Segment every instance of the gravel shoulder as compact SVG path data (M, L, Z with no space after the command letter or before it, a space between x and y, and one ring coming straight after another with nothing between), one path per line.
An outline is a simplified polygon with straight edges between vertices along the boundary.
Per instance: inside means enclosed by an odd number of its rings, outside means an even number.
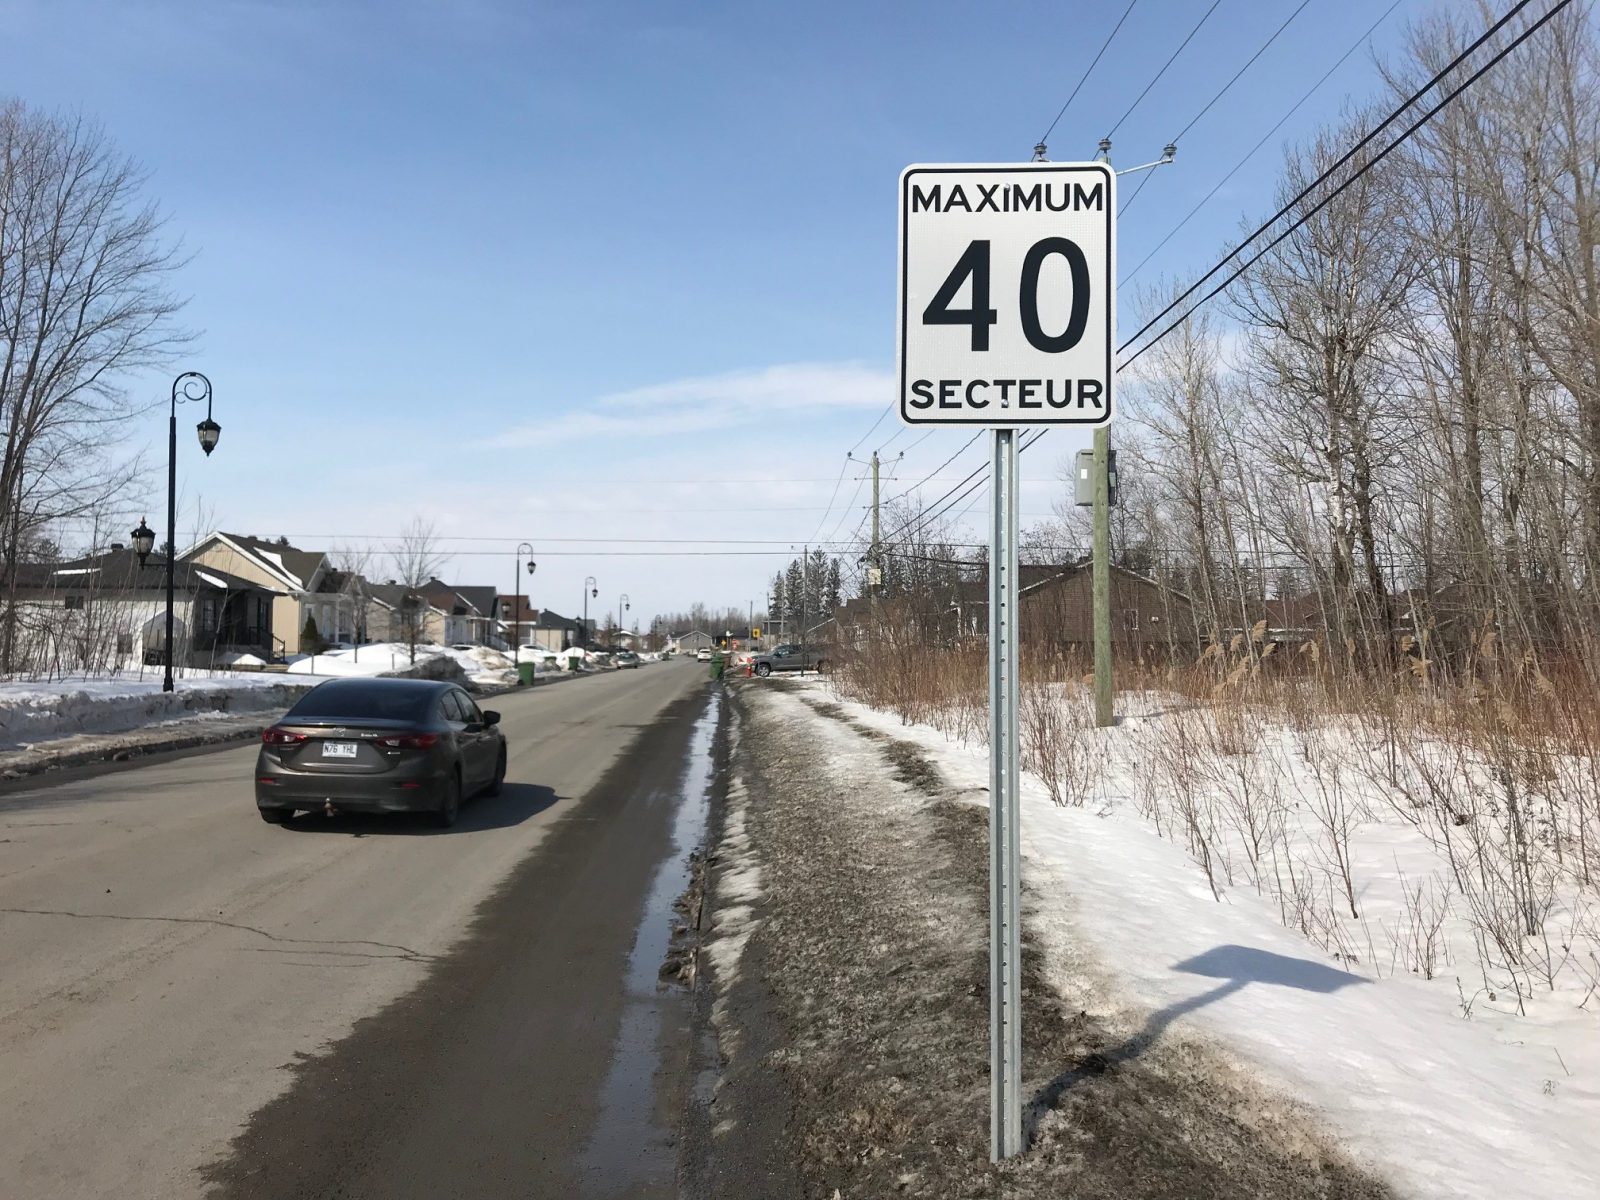
M919 749L858 725L814 694L767 681L730 687L739 728L707 891L701 1078L687 1124L682 1176L692 1196L994 1197L1384 1197L1391 1193L1347 1160L1306 1109L1254 1080L1217 1049L1104 999L1104 967L1044 975L1039 947L1024 937L1024 1056L1031 1145L1026 1155L996 1168L988 1160L987 816L982 797L956 795ZM1044 902L1025 883L1025 904Z

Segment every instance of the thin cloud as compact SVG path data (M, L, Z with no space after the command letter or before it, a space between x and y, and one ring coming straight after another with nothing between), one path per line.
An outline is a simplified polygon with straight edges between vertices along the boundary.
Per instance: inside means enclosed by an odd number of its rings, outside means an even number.
M487 445L503 448L537 446L572 437L659 436L725 430L769 420L777 413L816 412L822 409L868 409L886 406L893 398L893 375L888 371L856 363L804 363L775 365L759 370L686 378L600 396L585 409L548 421L519 425L489 440Z

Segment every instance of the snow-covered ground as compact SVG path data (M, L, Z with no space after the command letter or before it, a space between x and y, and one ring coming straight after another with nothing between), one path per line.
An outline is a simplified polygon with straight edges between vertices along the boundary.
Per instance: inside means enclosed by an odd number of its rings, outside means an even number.
M310 656L294 656L288 668L290 674L323 677L373 676L404 670L411 666L411 650L405 643L382 643ZM513 657L508 653L487 647L459 650L431 645L418 645L415 652L418 663L441 656L458 662L470 681L487 686L513 685L518 679ZM534 661L537 674L554 673L557 669L553 656L531 652L523 651L519 656L523 662Z
M0 682L0 748L9 749L86 733L112 733L204 715L281 711L306 689L306 681L286 680L282 675L191 671L175 681L175 691L164 694L160 674L60 678L46 682Z
M1548 924L1553 960L1563 964L1535 996L1507 983L1487 961L1466 913L1436 903L1452 871L1420 827L1384 814L1404 807L1360 792L1375 776L1352 771L1352 759L1315 765L1321 742L1269 724L1254 732L1249 753L1229 756L1224 771L1259 755L1278 755L1280 801L1259 810L1290 825L1265 839L1277 849L1272 861L1250 862L1242 844L1250 819L1214 822L1198 849L1174 814L1183 784L1160 764L1171 752L1171 707L1144 696L1116 729L1078 731L1066 773L1083 786L1080 805L1057 805L1045 781L1029 774L1022 789L1024 871L1033 929L1056 972L1090 958L1105 972L1105 994L1150 1015L1150 1028L1213 1039L1291 1095L1315 1104L1349 1140L1348 1149L1414 1196L1594 1196L1600 1162L1600 994L1595 993L1582 895L1556 887ZM830 694L859 722L921 746L954 785L983 803L988 780L987 748ZM1194 795L1213 808L1245 802L1266 776L1232 786L1212 773L1193 782ZM1309 887L1283 881L1297 855L1319 912L1317 923L1284 907ZM1336 863L1338 838L1322 837L1332 809L1346 830L1344 867ZM1350 917L1343 882L1348 873L1360 917Z

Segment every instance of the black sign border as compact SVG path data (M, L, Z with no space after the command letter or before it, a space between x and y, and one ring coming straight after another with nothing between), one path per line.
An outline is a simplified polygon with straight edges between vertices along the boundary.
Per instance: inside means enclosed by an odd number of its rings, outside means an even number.
M1095 428L1110 425L1115 412L1114 392L1117 370L1114 359L1115 301L1115 244L1114 239L1115 173L1108 163L1079 163L1075 164L989 164L966 166L915 165L901 173L900 219L898 382L897 406L902 424L920 426L977 426L987 428L1017 428L1063 426ZM1103 417L1001 422L989 417L930 418L907 415L907 367L906 363L908 276L906 269L909 238L910 188L912 177L924 174L955 175L992 173L1015 170L1018 174L1091 173L1102 175L1112 184L1107 190L1106 219L1107 252L1105 285L1109 299L1106 344L1108 370L1106 411Z

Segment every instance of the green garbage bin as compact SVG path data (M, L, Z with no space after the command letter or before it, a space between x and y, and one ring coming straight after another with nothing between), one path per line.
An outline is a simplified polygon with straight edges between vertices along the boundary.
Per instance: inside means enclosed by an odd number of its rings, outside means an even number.
M535 682L535 664L531 662L520 662L516 665L521 686L533 686Z
M719 653L715 653L710 662L710 672L712 680L720 680L724 672L724 657Z

